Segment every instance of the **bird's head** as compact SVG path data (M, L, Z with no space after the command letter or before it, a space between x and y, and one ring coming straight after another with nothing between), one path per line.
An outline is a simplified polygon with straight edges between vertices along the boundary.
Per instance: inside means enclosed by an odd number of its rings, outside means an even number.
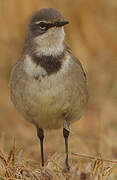
M35 42L40 49L40 53L41 52L41 48L46 51L47 50L49 54L49 49L54 47L56 48L61 45L61 48L64 41L64 35L65 37L64 29L64 25L68 24L69 22L64 20L63 16L60 13L60 12L52 8L47 8L49 9L42 9L33 14L33 15L30 21L28 31L28 35L29 33L32 40L33 38L33 42Z
M52 8L47 8L49 9L40 9L42 10L35 12L37 13L34 13L30 21L29 26L29 30L33 35L34 36L41 36L42 34L46 34L49 32L47 31L52 32L54 31L56 34L59 28L59 30L61 30L63 26L69 23L68 21L65 21L63 17L60 13L60 12Z

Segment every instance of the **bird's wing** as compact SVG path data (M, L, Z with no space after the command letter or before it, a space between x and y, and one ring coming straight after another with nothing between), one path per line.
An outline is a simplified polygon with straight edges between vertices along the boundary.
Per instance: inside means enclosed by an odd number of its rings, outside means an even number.
M85 73L81 63L80 63L79 59L74 56L73 55L71 49L67 46L66 45L66 49L68 53L69 53L72 58L71 59L79 65L82 71L85 78L85 80L87 80L86 73Z

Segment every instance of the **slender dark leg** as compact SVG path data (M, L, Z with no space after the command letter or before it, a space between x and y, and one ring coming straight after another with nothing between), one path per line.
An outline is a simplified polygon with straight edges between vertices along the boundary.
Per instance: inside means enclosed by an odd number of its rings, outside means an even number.
M66 158L65 162L67 170L69 170L68 156L68 141L69 131L64 128L63 129L63 134L65 141L65 146L66 154Z
M41 152L41 163L43 167L44 165L44 158L43 147L44 133L43 129L42 128L38 128L37 126L37 136L38 136L40 140Z

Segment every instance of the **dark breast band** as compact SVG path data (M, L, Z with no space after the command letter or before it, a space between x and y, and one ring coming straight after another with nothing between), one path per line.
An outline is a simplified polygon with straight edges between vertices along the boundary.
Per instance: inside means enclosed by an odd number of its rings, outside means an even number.
M36 63L37 67L39 65L45 69L48 75L50 75L54 73L55 73L61 69L62 63L64 59L65 54L63 53L65 52L62 53L59 55L55 57L51 55L52 56L47 56L41 55L43 56L38 56L35 54L32 55L32 60Z

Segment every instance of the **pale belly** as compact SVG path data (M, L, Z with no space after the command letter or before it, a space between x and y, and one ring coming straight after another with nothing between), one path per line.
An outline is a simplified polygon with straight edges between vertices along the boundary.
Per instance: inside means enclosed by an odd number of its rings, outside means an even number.
M21 113L24 117L27 120L33 123L38 125L39 127L47 129L55 129L59 128L63 126L65 120L71 122L78 120L81 116L83 112L86 102L86 97L84 93L84 85L82 89L82 85L79 86L77 82L74 83L73 79L71 78L72 79L67 79L62 83L58 79L58 81L53 79L52 81L48 79L47 79L42 82L37 82L39 81L34 79L26 82L21 80L12 91L12 100L14 103L16 107ZM21 87L23 87L22 91ZM22 84L25 83L25 85Z

